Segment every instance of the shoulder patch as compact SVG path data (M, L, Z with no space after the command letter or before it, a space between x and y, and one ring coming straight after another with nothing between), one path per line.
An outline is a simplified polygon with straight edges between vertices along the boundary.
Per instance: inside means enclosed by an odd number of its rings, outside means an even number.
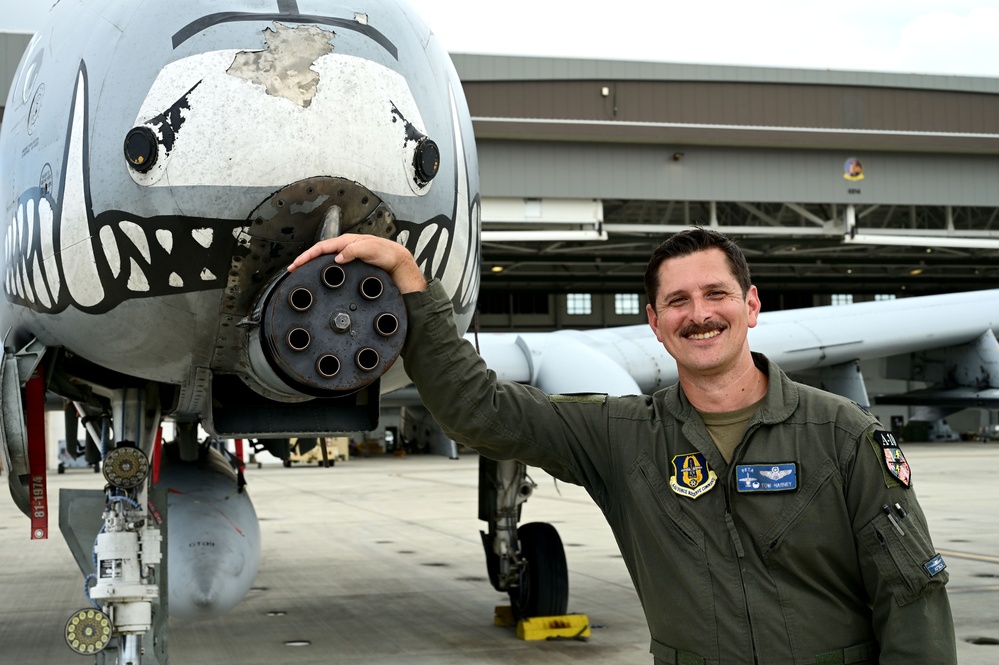
M895 438L891 432L876 430L868 434L868 438L882 463L887 487L900 486L908 489L911 485L911 469Z
M601 404L606 402L607 398L607 394L593 393L575 393L571 394L560 394L548 395L549 403L582 403Z

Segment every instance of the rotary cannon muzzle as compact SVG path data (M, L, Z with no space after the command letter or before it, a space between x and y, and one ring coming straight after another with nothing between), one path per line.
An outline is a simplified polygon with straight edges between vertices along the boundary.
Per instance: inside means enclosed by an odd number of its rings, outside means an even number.
M333 262L332 257L323 257L312 261L293 272L279 275L264 289L255 312L259 325L257 338L268 364L282 381L302 392L318 395L356 391L368 385L387 371L400 354L406 335L406 315L401 295L384 270L359 261L342 266Z

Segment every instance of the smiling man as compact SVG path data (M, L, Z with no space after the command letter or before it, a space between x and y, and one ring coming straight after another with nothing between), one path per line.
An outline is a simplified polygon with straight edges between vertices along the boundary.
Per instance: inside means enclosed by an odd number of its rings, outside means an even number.
M700 410L710 412L728 411L748 406L766 394L766 376L755 367L748 345L747 334L749 328L755 327L761 307L756 288L750 282L749 269L741 250L733 243L717 235L700 232L679 234L657 248L650 261L645 277L648 320L657 338L676 361L679 375L687 399Z
M530 386L499 381L454 327L451 303L437 280L428 283L404 246L370 236L344 236L319 243L296 260L292 269L322 254L332 253L341 264L358 258L387 270L403 294L409 319L403 360L428 409L449 436L495 459L518 459L587 489L612 528L646 613L656 665L739 665L956 664L956 646L942 557L934 550L907 463L894 438L868 412L846 399L791 381L776 365L750 350L746 333L756 324L761 305L743 253L734 242L713 231L697 228L670 237L654 252L645 276L650 327L678 364L679 382L650 396L547 395Z

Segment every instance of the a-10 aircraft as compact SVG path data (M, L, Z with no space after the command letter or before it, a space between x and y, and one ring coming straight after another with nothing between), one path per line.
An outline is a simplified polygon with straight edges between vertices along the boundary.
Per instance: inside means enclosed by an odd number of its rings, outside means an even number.
M318 239L351 231L393 238L412 250L428 277L440 279L451 297L460 330L467 329L476 304L479 281L479 183L472 125L460 85L446 52L410 7L398 1L229 0L210 4L193 0L85 0L57 2L23 56L7 101L0 140L4 359L0 369L0 445L13 499L31 520L33 538L47 537L43 410L46 393L68 401L98 446L107 489L64 496L59 523L85 575L92 607L70 614L65 633L70 648L101 663L166 663L166 616L211 617L226 612L249 590L259 562L259 528L239 473L197 435L199 426L217 439L278 440L376 428L381 397L409 384L398 357L407 328L400 295L385 274L369 265L318 260L289 275L289 262ZM999 349L991 329L999 325L999 290L763 314L750 342L792 372L810 371L820 384L868 403L857 360L890 355L901 376L935 384L954 406L995 404L999 380ZM648 393L675 380L675 366L647 327L584 332L479 336L483 354L502 378L533 383L550 392ZM484 461L479 511L490 580L522 616L563 614L568 598L567 568L560 540L550 525L517 525L531 486L522 463ZM164 420L174 423L175 439L165 446L159 435Z

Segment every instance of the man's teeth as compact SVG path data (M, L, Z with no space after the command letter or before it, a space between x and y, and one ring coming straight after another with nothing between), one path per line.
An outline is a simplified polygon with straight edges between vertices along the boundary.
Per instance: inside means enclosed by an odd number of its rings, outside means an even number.
M696 340L700 340L709 339L714 337L721 333L717 329L709 332L692 334L688 336L691 339Z

